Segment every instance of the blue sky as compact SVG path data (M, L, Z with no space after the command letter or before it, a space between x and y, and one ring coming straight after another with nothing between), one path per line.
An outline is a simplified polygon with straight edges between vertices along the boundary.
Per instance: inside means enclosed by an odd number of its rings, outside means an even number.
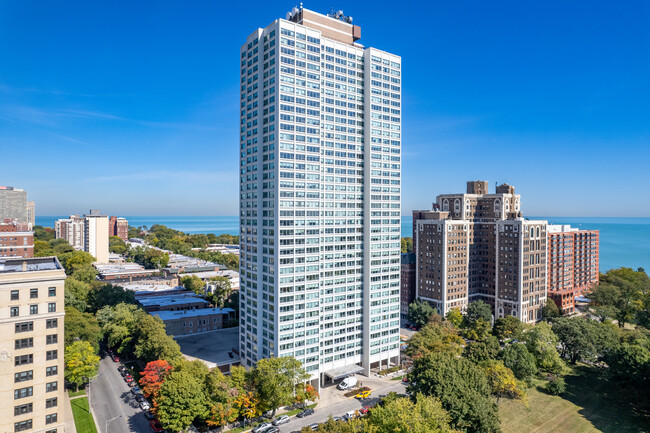
M428 208L436 194L463 191L466 180L481 179L512 183L522 195L523 212L530 215L597 216L650 216L650 3L644 0L612 1L464 1L398 2L359 0L335 3L363 29L361 43L403 56L403 215L415 208ZM239 49L248 34L282 16L296 4L279 2L159 1L64 2L0 0L0 184L26 188L40 215L70 214L97 207L113 215L237 215ZM308 0L304 7L327 13L334 3Z

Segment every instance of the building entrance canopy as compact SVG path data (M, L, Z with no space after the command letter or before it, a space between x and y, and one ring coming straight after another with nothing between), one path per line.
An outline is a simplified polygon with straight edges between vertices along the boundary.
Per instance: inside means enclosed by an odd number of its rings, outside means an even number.
M333 381L347 377L356 373L360 373L364 370L363 367L354 364L332 369L323 373Z

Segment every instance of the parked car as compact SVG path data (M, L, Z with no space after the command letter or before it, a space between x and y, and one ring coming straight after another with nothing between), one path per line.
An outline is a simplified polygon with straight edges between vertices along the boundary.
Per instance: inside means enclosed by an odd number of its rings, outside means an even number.
M155 415L151 409L149 410L144 412L146 418L150 420L151 420L155 419Z
M142 394L142 393L141 389L137 386L135 386L131 389L131 393L135 395Z
M319 425L318 423L313 423L308 426L310 427L312 431L314 431L318 429Z
M285 415L282 415L278 417L271 423L275 426L281 425L289 422L290 420L289 416Z
M136 393L135 398L137 402L141 402L145 401L145 397L141 394L137 394Z
M265 433L280 433L280 430L279 429L275 427L271 427L270 429L265 431Z
M124 365L121 365L117 367L118 371L123 374L127 369Z
M333 419L335 421L344 421L344 418L338 416L334 416Z
M130 381L127 381L127 383L129 387L133 387L137 386L137 382L134 380Z
M130 375L126 376L124 377L126 378L124 378L127 383L129 382L133 382L134 380L132 376Z
M150 421L150 425L152 429L155 433L160 433L164 432L164 430L162 426L157 419L153 419Z
M405 376L402 378L402 382L407 383L409 382L408 378L409 377Z
M273 427L270 423L264 422L255 427L252 431L254 433L261 433L265 432Z
M359 393L355 396L355 398L362 399L368 398L371 394L372 392L371 390L367 390Z
M309 408L307 409L306 409L296 415L298 418L302 418L306 416L312 415L314 412L314 410Z
M115 362L120 362L120 358L116 355L112 355L112 360Z
M144 411L148 411L150 408L150 406L148 402L146 401L142 401L144 402L140 402L140 408Z
M359 408L359 413L363 415L363 414L367 414L369 411L369 407L367 406L365 406L360 409Z
M261 415L265 418L270 419L272 418L273 411L271 410L269 410L265 412Z

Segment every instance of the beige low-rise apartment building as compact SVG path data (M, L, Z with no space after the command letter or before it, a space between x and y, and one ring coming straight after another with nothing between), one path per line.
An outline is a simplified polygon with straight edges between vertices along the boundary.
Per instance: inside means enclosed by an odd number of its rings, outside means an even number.
M443 315L455 308L464 311L470 301L482 300L492 306L495 316L514 315L525 321L538 321L537 307L543 305L546 291L538 286L546 282L546 243L535 236L535 243L531 244L524 233L532 225L546 236L546 221L524 221L521 210L521 198L509 184L497 185L495 193L488 193L488 181L469 181L466 193L438 195L432 209L413 211L414 226L413 239L416 258L416 297L429 302ZM530 267L535 269L531 275ZM513 232L518 237L512 238Z
M63 433L64 417L64 285L66 275L57 257L41 258L0 259L0 402L0 432Z

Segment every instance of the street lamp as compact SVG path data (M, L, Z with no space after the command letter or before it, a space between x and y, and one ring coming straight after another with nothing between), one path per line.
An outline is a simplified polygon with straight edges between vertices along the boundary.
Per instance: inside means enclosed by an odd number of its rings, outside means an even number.
M110 423L116 419L121 417L121 415L119 415L106 421L105 432L106 433L108 433L108 427Z

